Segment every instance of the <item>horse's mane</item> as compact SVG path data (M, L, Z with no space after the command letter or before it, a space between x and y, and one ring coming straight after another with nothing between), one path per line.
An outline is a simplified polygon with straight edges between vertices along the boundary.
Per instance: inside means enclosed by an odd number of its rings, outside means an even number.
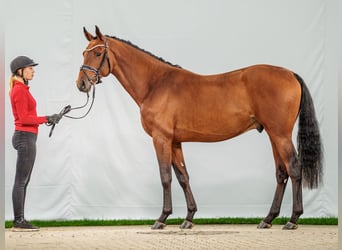
M127 40L122 39L114 36L110 36L106 35L107 37L115 39L119 41L127 44L132 47L141 51L157 59L162 62L172 66L174 67L181 68L181 66L173 64L165 60L161 57L159 57L153 54L152 53L141 48Z

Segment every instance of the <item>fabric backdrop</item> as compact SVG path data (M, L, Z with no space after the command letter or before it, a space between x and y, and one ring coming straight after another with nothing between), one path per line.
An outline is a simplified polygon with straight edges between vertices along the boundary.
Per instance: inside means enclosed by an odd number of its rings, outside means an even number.
M28 2L21 1L19 9L16 1L6 3L5 60L7 81L10 75L9 64L16 55L26 55L38 62L35 78L30 82L31 91L37 101L37 110L40 115L47 115L58 112L66 105L78 106L85 102L85 95L77 90L75 83L83 59L82 53L88 43L83 34L83 25L92 33L97 24L103 33L125 39L152 53L184 68L200 74L214 74L233 70L254 64L265 63L286 67L301 75L308 85L314 101L324 144L324 185L316 190L304 190L304 217L316 217L337 216L338 158L337 148L338 76L337 58L338 40L341 34L337 20L337 0L291 0L285 1L263 0L233 0L167 1L149 0L145 1L103 0L94 1L82 0L66 0L52 1L37 0ZM161 212L162 202L162 190L156 158L151 139L142 129L138 107L113 76L108 76L97 88L94 107L86 118L81 120L62 119L56 128L52 137L48 139L49 127L41 126L37 143L38 147L37 157L27 194L26 215L27 219L84 219L157 218ZM254 130L230 140L217 143L184 143L183 148L193 191L198 207L197 217L238 217L265 216L269 211L276 185L273 157L267 133ZM13 217L11 195L15 172L16 152L12 147L11 140L14 128L9 99L6 95L5 136L5 216L7 220ZM185 199L177 181L173 178L173 217L184 217L186 213ZM292 189L288 184L280 216L290 216L292 205ZM296 142L296 129L292 137Z

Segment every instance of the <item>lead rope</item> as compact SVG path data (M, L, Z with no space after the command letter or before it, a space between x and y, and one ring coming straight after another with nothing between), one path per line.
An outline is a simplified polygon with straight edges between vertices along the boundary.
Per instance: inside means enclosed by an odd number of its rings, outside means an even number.
M86 117L89 113L93 106L95 97L95 85L91 85L93 86L92 99L91 103L87 112L83 115L78 117L67 115L66 114L73 110L81 109L87 106L87 105L89 101L89 94L87 91L87 99L85 104L81 106L72 108L71 105L68 105L63 108L59 114L62 116L72 119L82 119ZM51 137L54 130L56 124L47 123L47 126L51 126L50 132L49 133L49 137Z

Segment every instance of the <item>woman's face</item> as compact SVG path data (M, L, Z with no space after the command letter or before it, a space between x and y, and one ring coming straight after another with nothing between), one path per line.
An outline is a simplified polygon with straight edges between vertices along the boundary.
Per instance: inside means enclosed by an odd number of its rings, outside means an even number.
M35 71L33 66L29 66L31 67L27 67L23 69L23 78L27 80L32 80L34 76Z

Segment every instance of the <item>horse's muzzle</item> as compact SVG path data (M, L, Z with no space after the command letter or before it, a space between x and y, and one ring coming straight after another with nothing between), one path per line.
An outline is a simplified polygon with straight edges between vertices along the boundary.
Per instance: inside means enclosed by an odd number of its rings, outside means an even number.
M89 92L90 88L87 88L87 84L85 80L82 79L80 82L77 82L77 86L80 91L83 92Z

